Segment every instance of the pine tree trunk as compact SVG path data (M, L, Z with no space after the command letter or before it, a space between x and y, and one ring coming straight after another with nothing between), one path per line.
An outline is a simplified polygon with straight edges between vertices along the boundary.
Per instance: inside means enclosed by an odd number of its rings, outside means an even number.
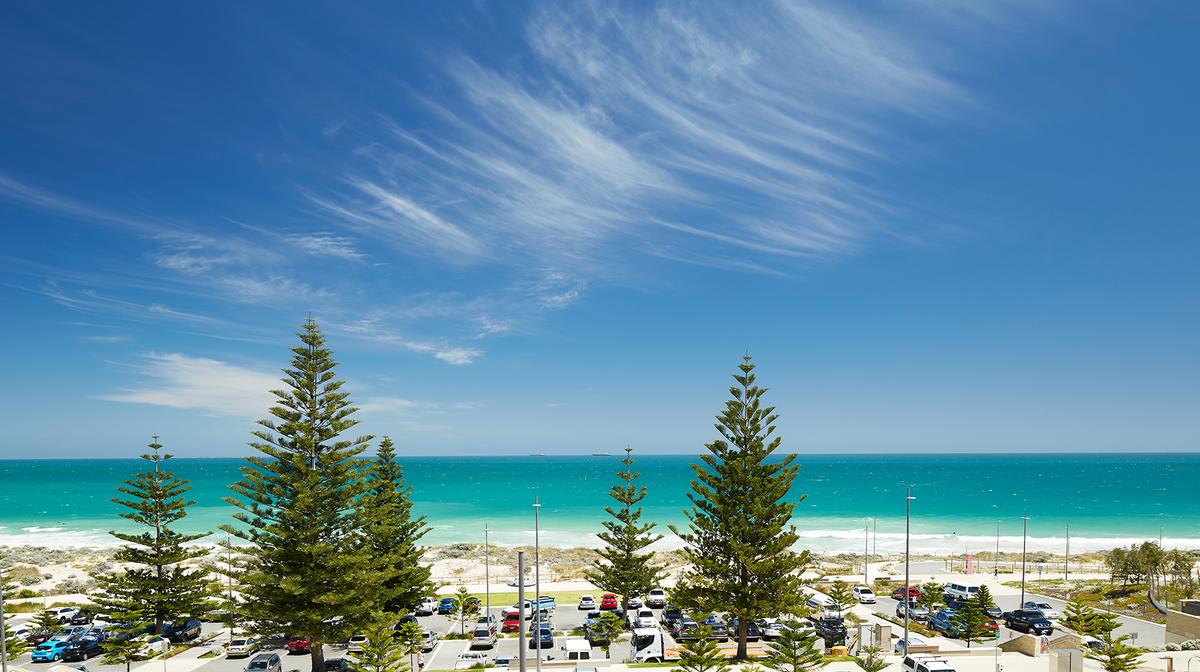
M739 618L737 637L738 644L736 658L739 660L746 660L748 657L748 645L747 641L748 633L748 620L744 618Z
M310 650L311 668L312 672L324 672L324 667L323 644L312 640Z

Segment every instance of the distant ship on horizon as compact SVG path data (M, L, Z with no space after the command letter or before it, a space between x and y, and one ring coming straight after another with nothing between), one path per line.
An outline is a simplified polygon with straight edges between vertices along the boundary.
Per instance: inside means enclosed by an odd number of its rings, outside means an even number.
M612 456L612 453L608 452L596 452L598 453L594 453L590 454L593 456L602 457L608 457Z

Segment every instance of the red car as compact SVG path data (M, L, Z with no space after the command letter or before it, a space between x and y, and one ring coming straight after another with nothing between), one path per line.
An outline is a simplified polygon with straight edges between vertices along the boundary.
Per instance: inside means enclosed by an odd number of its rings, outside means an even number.
M311 652L312 644L310 638L303 636L299 637L291 638L287 643L286 647L289 653L296 654L309 653Z
M510 613L505 616L502 625L501 631L506 633L519 631L521 622L521 617L519 613Z
M893 590L891 594L892 599L899 601L903 601L904 587L900 586ZM921 593L918 587L910 586L908 590L910 599L914 601L920 598Z
M601 610L615 610L619 607L619 603L617 595L610 593L606 593L601 596L600 607Z

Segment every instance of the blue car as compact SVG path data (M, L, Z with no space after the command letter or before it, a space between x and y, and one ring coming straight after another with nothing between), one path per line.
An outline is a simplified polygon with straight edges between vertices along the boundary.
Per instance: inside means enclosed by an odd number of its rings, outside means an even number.
M529 637L529 648L553 648L554 644L553 631L550 624L543 622L535 637L535 633L531 631Z
M454 613L456 599L452 597L445 597L440 600L437 607L437 613L444 615Z
M67 639L53 639L38 645L32 652L32 662L51 662L61 660L66 649L72 642Z
M952 609L942 609L929 619L928 626L932 629L942 633L949 637L957 637L963 629L961 620L956 611Z

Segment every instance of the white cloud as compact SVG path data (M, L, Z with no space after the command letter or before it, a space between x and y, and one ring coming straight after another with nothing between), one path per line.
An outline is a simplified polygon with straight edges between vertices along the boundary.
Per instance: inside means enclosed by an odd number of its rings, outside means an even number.
M286 240L296 247L315 256L326 256L351 261L359 262L363 260L363 256L356 248L353 240L347 237L324 233L314 233L312 234L295 234L286 236Z
M426 341L409 338L380 324L379 319L362 319L350 323L333 326L343 332L372 342L399 347L412 352L430 355L439 360L452 365L470 365L485 353L480 349L467 347L458 347L439 342Z
M250 418L264 417L274 400L269 390L282 388L279 376L208 358L192 357L177 353L148 353L137 370L145 379L142 384L99 397L109 401L201 410L217 414Z

